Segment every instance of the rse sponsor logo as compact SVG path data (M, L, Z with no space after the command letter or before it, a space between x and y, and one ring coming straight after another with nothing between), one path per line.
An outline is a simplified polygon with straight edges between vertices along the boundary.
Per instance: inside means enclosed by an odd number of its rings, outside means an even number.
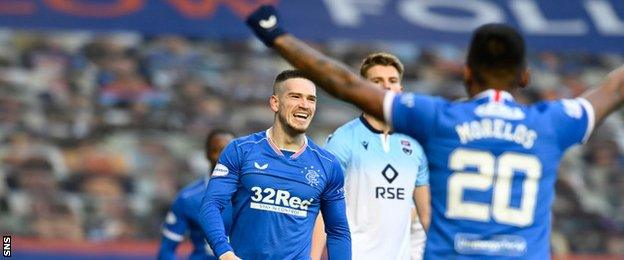
M220 163L218 163L214 169L212 173L212 177L218 177L225 176L229 173L229 169L224 165Z
M376 187L375 190L375 198L380 199L378 198L385 199L391 199L404 200L405 198L405 189L403 188L387 187Z
M290 192L282 190L270 188L263 188L255 186L250 189L254 193L251 197L252 202L250 203L250 207L255 209L276 212L302 217L306 217L307 215L308 206L312 203L314 199L304 200L295 196L291 196Z
M3 236L3 256L6 257L11 257L11 236Z

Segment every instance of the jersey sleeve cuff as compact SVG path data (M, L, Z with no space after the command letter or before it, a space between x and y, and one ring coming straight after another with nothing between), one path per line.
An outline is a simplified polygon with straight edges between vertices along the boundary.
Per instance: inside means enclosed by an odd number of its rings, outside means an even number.
M587 128L582 140L581 143L586 143L589 137L593 131L595 124L595 112L593 107L590 102L589 102L584 98L577 98L577 99L587 114Z
M392 126L392 109L394 98L396 95L396 93L392 91L386 91L384 98L383 105L384 120L386 124Z
M184 237L184 235L181 235L167 229L168 228L163 228L162 232L163 236L173 241L179 242L183 241Z
M229 251L230 251L234 252L232 248L227 242L224 241L214 246L214 250L215 256L219 257Z

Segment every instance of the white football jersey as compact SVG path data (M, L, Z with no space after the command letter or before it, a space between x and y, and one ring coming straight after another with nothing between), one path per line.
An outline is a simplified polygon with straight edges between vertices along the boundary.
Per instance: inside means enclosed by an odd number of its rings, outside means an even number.
M353 259L402 259L409 260L412 254L410 230L411 230L411 213L414 205L412 195L415 186L428 185L428 170L426 158L420 145L410 137L400 134L385 135L381 132L371 127L364 118L360 117L338 128L328 141L326 148L338 158L345 174L345 192L347 208L347 215L351 232Z

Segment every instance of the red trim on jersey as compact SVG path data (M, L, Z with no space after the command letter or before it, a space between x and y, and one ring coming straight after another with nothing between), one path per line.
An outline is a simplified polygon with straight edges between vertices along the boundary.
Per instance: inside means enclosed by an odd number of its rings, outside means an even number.
M269 143L269 144L274 151L275 152L279 155L283 156L283 154L279 148L273 141L270 135L271 129L271 128L266 131L266 136Z
M501 95L500 90L493 90L495 91L494 98L494 102L500 102Z
M305 150L307 146L307 137L304 136L304 144L300 147L298 151L292 155L290 156L292 157L289 158L294 159L301 155Z
M284 156L284 155L281 151L281 150L277 145L272 139L270 135L272 128L271 128L266 131L266 133L267 139L272 149L279 155ZM305 150L307 146L307 137L304 136L304 142L302 146L292 155L291 155L290 159L294 159L301 155Z

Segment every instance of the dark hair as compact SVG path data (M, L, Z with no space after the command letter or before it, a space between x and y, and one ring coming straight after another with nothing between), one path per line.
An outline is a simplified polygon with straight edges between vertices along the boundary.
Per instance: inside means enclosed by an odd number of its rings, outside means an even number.
M221 128L215 128L208 134L205 141L204 152L206 156L207 157L210 146L212 146L213 138L219 135L230 135L235 136L235 134L231 131L227 129Z
M277 75L274 81L273 88L273 94L276 94L278 91L278 87L279 83L281 83L289 79L294 78L300 78L309 79L308 77L303 71L299 70L284 70Z
M467 65L471 69L474 80L483 85L490 85L492 81L504 82L510 85L516 84L519 79L520 72L526 67L525 52L525 45L523 37L513 28L505 24L493 23L489 23L477 28L473 34L469 49L467 60Z
M398 72L400 77L404 76L403 75L404 69L403 65L397 57L389 53L383 52L377 52L379 53L374 53L367 56L362 62L360 66L360 75L366 78L368 70L374 66L378 65L387 66L391 66L395 67Z

